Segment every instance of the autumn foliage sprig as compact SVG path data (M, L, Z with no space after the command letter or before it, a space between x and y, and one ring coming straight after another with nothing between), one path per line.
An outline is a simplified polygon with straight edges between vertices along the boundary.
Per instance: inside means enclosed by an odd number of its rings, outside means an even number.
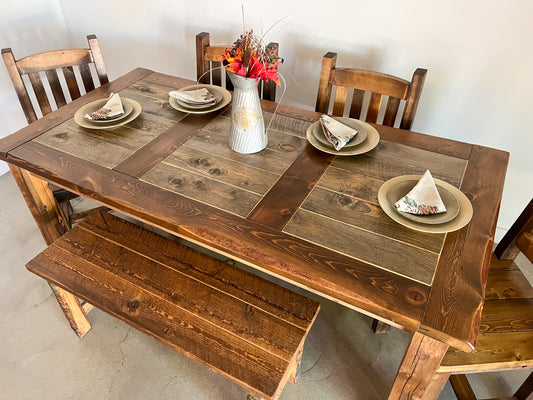
M281 86L280 80L277 73L279 72L278 67L282 60L278 57L276 49L268 48L263 46L262 40L254 35L252 30L247 30L233 43L233 47L222 56L222 63L226 69L238 75L249 78L266 81L272 80L279 86Z

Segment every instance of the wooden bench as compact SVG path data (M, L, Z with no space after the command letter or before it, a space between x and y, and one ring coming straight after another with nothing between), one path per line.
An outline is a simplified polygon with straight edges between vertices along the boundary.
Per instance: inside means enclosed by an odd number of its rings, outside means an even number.
M277 399L287 381L296 382L304 341L319 310L319 304L303 296L150 231L102 211L95 211L27 264L29 270L169 346L221 374L256 395L266 399Z

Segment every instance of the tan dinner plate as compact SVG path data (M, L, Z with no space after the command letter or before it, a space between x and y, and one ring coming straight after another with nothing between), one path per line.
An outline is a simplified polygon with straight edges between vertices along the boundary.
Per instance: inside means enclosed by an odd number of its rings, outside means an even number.
M126 117L104 121L94 121L86 119L84 115L95 111L103 106L107 101L107 99L103 99L92 102L80 108L74 115L74 121L80 126L90 129L109 129L121 126L135 119L140 114L142 109L139 103L134 100L126 98L121 98L125 111Z
M363 141L358 144L351 146L342 148L338 151L334 149L331 145L326 145L317 139L315 132L317 128L315 124L321 124L317 121L309 126L306 132L307 139L311 145L321 151L331 154L342 156L349 156L362 154L372 150L378 145L380 138L378 131L372 126L365 122L348 118L343 118L342 121L346 120L353 125L349 126L355 127L355 121L367 134Z
M204 108L199 108L196 106L186 106L184 102L180 102L175 98L169 95L169 103L173 108L183 112L188 113L200 114L212 112L220 109L224 107L231 102L231 93L224 88L215 85L201 84L195 84L179 89L183 91L204 88L208 89L212 93L217 97L217 102L214 104Z
M365 124L361 123L359 120L341 117L334 117L334 119L356 130L357 133L343 148L347 149L358 145L362 143L366 138L368 134ZM319 142L325 146L329 147L334 150L335 150L334 146L328 140L324 134L320 121L318 121L313 124L313 128L312 133Z
M400 224L415 230L430 233L443 233L455 231L463 227L469 223L473 214L472 206L467 196L454 186L448 183L438 179L434 179L436 185L443 201L447 209L446 213L429 216L419 216L413 219L414 215L398 212L394 205L403 196L419 181L422 175L406 175L393 178L385 182L380 188L378 192L378 200L381 207L388 216Z

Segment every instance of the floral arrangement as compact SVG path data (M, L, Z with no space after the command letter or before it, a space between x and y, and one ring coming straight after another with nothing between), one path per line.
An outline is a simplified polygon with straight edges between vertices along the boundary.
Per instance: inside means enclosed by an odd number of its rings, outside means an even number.
M253 33L251 29L244 32L233 44L232 48L226 51L222 58L222 63L227 70L244 77L259 79L266 81L272 80L279 86L281 86L280 80L278 76L278 66L283 60L277 56L275 49L265 48L262 43L262 39L257 37Z

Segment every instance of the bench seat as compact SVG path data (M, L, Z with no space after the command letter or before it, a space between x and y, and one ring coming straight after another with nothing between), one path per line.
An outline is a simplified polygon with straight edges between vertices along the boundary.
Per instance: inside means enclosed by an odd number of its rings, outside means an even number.
M30 271L76 295L82 299L219 373L247 389L251 393L266 399L277 399L287 381L295 381L305 338L319 311L319 303L273 283L105 212L96 211L56 241L26 265Z

